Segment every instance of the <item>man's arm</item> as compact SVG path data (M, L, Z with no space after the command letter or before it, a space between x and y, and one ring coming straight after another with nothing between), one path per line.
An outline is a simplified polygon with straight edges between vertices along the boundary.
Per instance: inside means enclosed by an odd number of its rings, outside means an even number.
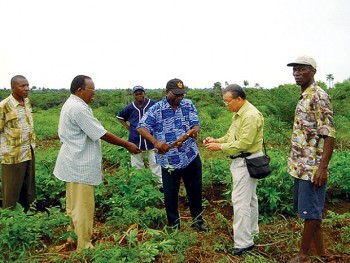
M323 151L319 166L317 171L313 179L313 184L318 187L319 187L325 184L327 180L328 174L328 167L333 151L335 143L335 139L332 137L326 136L324 139L324 144Z
M137 130L141 136L151 142L158 151L159 153L164 154L168 151L169 151L170 147L164 142L161 142L154 138L148 130L148 129L144 127L141 127L137 129Z
M130 152L136 154L141 152L141 150L134 144L125 140L124 140L108 131L100 138L103 140L111 144L120 146L125 148Z
M130 131L130 127L126 121L122 119L117 118L124 127L129 131Z
M177 139L174 143L169 146L172 148L177 147L181 147L183 143L184 142L189 138L191 137L195 139L196 139L200 130L200 127L198 126L194 126L189 130L184 134L184 135Z

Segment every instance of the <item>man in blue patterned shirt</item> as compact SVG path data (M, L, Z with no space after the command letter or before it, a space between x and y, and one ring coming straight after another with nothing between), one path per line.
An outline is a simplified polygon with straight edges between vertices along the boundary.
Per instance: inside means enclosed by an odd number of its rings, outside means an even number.
M161 165L166 212L169 226L180 227L180 218L178 208L178 194L180 186L180 180L182 177L188 198L191 215L193 219L192 227L194 227L201 231L207 231L202 218L202 165L196 142L196 138L200 130L198 113L193 103L189 100L184 98L186 92L183 82L178 79L171 79L166 86L166 96L150 108L145 114L138 124L138 131L141 135L152 143L158 151L156 156L157 162Z

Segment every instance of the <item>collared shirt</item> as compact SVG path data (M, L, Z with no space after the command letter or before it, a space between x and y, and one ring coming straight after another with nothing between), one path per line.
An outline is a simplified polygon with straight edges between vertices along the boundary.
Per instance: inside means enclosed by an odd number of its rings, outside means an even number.
M194 126L199 126L199 119L197 110L192 102L187 99L182 99L175 111L167 101L165 97L162 100L158 102L148 110L138 124L137 128L143 127L147 129L158 141L165 142L169 145L175 142L178 138L182 136ZM156 157L159 164L164 168L170 168L179 169L187 167L194 159L198 154L198 150L195 139L189 138L178 148L173 148L163 155L157 153Z
M150 142L142 137L137 131L136 127L140 120L148 109L156 103L156 101L152 100L146 98L143 105L140 107L138 103L135 101L125 107L117 116L117 118L122 120L127 121L130 123L130 127L129 136L128 140L138 146L138 148L144 151L145 150L149 150L154 149L154 145Z
M323 151L324 143L324 136L335 137L335 131L333 119L333 113L330 98L326 92L314 83L304 91L301 95L295 110L295 116L291 141L291 149L288 160L288 173L294 177L304 180L312 180L318 168Z
M263 132L264 120L263 115L257 110L258 109L246 100L242 107L240 108L238 112L234 113L232 119L232 123L226 135L218 139L219 143L221 143L221 150L228 155L233 156L237 156L241 154L241 152L255 153L262 150Z
M58 134L62 144L58 155L53 174L59 179L66 182L70 182L81 183L91 185L99 185L102 181L102 161L101 142L100 138L107 132L98 120L93 115L91 107L80 98L72 93L62 107L59 121Z
M35 149L35 137L33 120L32 109L29 98L24 98L24 107L11 95L0 102L0 150L2 157L2 164L15 164L30 160L32 159L31 147Z

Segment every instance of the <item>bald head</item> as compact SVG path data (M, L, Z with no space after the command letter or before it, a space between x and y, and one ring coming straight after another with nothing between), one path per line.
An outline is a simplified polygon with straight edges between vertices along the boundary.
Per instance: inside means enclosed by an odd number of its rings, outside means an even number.
M18 80L25 80L27 79L23 76L21 75L17 75L13 77L12 76L11 83L11 87L12 89L15 85L16 84L20 81Z

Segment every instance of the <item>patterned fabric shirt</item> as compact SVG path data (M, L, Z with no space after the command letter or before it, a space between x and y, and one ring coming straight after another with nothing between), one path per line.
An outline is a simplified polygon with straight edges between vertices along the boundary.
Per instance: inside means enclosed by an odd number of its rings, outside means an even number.
M142 117L148 109L156 103L154 100L151 100L146 98L142 107L139 106L137 102L133 102L127 106L118 114L117 118L122 120L127 121L130 123L130 129L129 136L128 140L136 145L142 150L149 150L154 149L154 145L150 142L142 137L137 131L136 129L137 125Z
M294 177L304 180L312 180L318 168L323 151L324 143L324 136L335 137L335 130L333 120L333 113L329 96L326 92L315 84L313 84L302 93L300 98L296 107L292 138L291 139L291 149L288 160L288 173Z
M179 105L175 111L167 101L165 97L162 100L158 102L148 110L140 121L137 128L143 127L147 129L158 141L165 142L169 145L175 142L175 140L183 135L194 126L199 126L199 119L197 110L192 102L187 99L182 99ZM186 168L195 158L199 154L195 139L189 138L178 148L173 148L163 155L157 153L156 157L159 164L164 168L170 167L176 169Z
M31 147L35 149L35 137L33 120L32 109L30 102L28 98L24 98L24 107L11 95L0 102L0 152L2 156L2 164L15 164L30 160L32 159Z
M219 143L221 143L221 150L225 153L231 156L237 156L241 154L241 152L255 153L262 150L263 134L264 119L262 114L258 110L257 108L247 101L246 101L236 114L234 112L232 119L232 123L226 135L218 139Z
M100 138L107 132L98 120L94 118L92 110L90 106L77 96L71 94L62 107L59 121L58 134L62 144L56 162L53 174L59 179L66 182L70 182L81 183L91 185L99 185L102 181L102 161L101 142Z

